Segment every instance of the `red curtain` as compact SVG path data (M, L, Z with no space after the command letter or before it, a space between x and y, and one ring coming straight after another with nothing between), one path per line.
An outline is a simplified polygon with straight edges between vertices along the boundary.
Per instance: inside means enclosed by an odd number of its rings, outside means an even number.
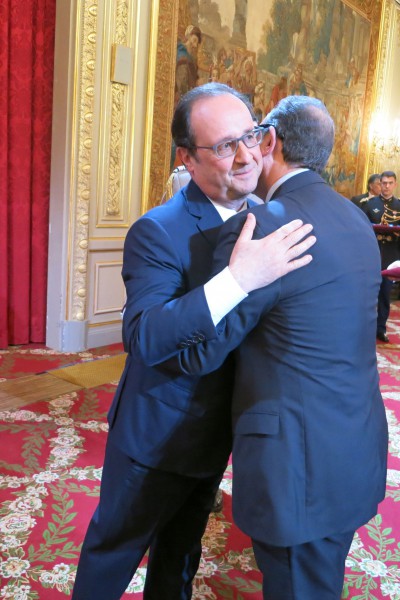
M55 12L56 0L0 0L0 349L12 344L25 344L31 342L45 342L48 230L50 166Z

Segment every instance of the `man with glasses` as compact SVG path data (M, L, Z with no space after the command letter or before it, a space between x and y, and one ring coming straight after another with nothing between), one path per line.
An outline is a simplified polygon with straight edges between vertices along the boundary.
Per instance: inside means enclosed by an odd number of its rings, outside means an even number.
M191 175L192 181L164 205L154 208L133 224L126 238L122 273L126 288L127 300L123 321L123 335L128 358L108 418L110 427L104 464L99 505L91 521L83 546L72 600L118 600L127 587L146 551L150 548L144 594L146 600L184 600L192 597L192 581L200 561L202 535L231 450L231 397L234 365L229 357L218 370L204 377L183 375L175 370L174 357L180 349L196 346L206 338L217 338L225 328L225 315L254 289L269 284L277 278L310 262L311 257L304 254L315 241L313 236L303 239L313 228L296 220L263 239L252 241L255 219L250 214L229 261L215 277L211 277L212 256L220 226L228 218L251 205L246 196L256 187L263 162L259 147L264 132L255 126L253 113L245 97L223 84L211 83L193 89L180 99L174 114L172 132L179 156ZM201 324L205 316L212 319L204 331ZM248 318L255 323L259 316L250 312Z

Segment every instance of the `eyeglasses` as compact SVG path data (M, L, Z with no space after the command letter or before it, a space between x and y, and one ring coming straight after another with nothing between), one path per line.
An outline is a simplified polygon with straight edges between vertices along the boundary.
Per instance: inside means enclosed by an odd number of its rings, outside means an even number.
M279 139L284 140L285 137L284 134L279 131L277 125L274 123L262 123L258 126L266 131L264 131L264 135L266 134L268 129L272 126L275 128L276 134Z
M247 148L252 148L260 144L266 132L263 127L257 127L238 138L226 140L218 143L212 146L191 146L192 149L211 149L219 158L225 158L236 154L240 142L242 141Z
M261 128L266 130L270 128L272 126L276 126L272 123L262 123L258 126Z

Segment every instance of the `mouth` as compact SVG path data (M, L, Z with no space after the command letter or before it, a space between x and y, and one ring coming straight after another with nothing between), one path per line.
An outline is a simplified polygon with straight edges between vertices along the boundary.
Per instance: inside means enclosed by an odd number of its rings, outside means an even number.
M256 170L254 166L250 166L252 167L246 167L245 169L243 168L232 172L233 176L238 177L247 177L251 176L255 173L255 169Z

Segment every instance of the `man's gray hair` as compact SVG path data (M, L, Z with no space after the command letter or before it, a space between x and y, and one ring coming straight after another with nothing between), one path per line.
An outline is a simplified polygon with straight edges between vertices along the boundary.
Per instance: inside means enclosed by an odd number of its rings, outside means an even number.
M268 124L273 125L279 138L282 142L282 151L285 162L292 166L309 168L319 173L323 170L327 163L333 147L335 130L333 120L323 102L313 97L303 96L288 96L280 101L263 120L263 125Z

